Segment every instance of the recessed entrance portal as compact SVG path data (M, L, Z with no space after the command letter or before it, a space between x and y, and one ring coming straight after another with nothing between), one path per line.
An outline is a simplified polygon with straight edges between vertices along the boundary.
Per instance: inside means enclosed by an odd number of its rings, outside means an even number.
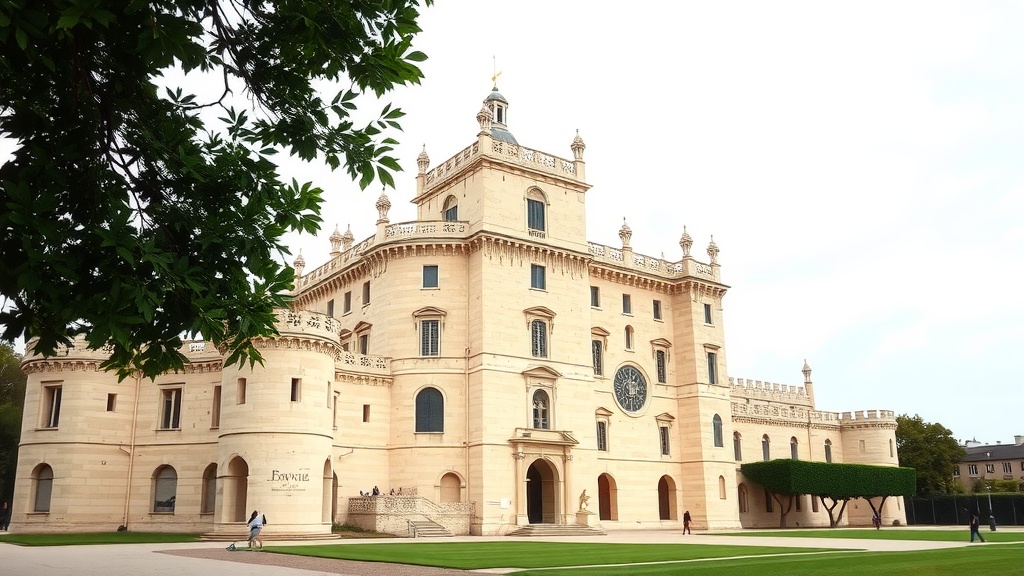
M598 477L598 488L599 516L600 520L606 520L610 521L617 520L617 488L614 478L605 472Z
M223 514L225 522L245 522L247 518L246 506L247 502L247 482L249 471L246 461L240 457L235 456L228 464L227 473L223 478L224 507Z
M660 478L658 486L659 508L659 518L662 520L678 520L676 505L676 488L674 480L667 475Z
M557 487L558 483L557 471L550 463L544 460L538 459L531 464L527 471L527 512L529 524L546 523L557 523L558 495Z

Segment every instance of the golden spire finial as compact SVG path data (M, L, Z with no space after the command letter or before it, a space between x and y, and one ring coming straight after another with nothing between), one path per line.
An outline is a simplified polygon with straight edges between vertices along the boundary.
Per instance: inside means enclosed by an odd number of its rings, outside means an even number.
M502 73L501 71L497 71L496 66L496 56L492 56L492 81L494 90L497 90L497 86L496 83L497 79Z

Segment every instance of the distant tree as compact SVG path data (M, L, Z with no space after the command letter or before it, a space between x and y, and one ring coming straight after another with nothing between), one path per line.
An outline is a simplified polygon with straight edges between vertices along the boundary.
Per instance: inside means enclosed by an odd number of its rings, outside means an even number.
M358 126L353 114L368 92L380 97L396 86L420 82L423 54L410 48L420 14L417 0L335 2L320 0L7 0L0 2L0 136L14 143L13 157L0 166L0 316L4 338L38 338L33 350L47 355L83 334L90 348L112 352L103 367L116 370L122 379L137 369L149 377L181 366L186 359L179 351L183 335L198 335L228 350L227 363L262 360L250 339L275 334L273 310L287 305L294 272L282 262L288 252L281 239L288 231L315 232L320 226L321 190L310 183L284 182L272 157L280 150L306 161L321 160L334 169L341 167L364 188L376 179L390 186L399 167L391 153L396 142L384 133L397 128L402 112L386 104L376 119ZM183 72L190 85L212 85L220 95L204 102L177 85ZM321 99L323 90L337 91L334 98Z
M786 528L786 516L796 495L809 494L819 499L829 515L831 528L840 523L849 500L855 498L865 498L873 511L879 513L888 496L913 496L915 488L914 470L900 467L802 461L789 459L777 459L768 461L746 463L741 465L741 472L748 480L764 487L781 506L780 528ZM880 502L876 508L873 498L880 498ZM834 513L838 505L840 511Z
M938 423L924 422L920 415L911 416L904 414L897 417L896 439L900 465L917 470L917 489L919 494L928 495L950 493L953 489L953 473L955 465L964 458L966 451L953 436L951 431Z
M17 460L26 383L27 378L20 368L21 357L8 342L0 341L0 502L10 502L13 495L14 482L16 474Z

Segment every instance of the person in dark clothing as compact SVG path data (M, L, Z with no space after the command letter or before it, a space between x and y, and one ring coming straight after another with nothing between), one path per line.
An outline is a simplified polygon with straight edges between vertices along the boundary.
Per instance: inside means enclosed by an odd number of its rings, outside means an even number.
M12 511L7 502L3 502L2 507L0 507L0 531L8 531Z
M979 529L980 523L980 519L976 514L972 514L970 520L971 542L973 543L976 536L981 542L985 542L984 538L981 535Z
M684 512L683 520L684 528L683 533L684 535L688 533L692 534L691 527L692 519L689 511L688 510Z

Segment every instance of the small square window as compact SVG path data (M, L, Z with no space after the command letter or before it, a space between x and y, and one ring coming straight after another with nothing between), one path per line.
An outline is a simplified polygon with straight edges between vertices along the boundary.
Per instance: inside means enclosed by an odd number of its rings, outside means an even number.
M703 306L704 310L704 322L709 325L713 324L712 319L712 312L710 304L705 303Z
M363 408L363 414L362 421L367 424L370 420L370 405L364 403Z
M986 473L994 473L995 469L994 464L986 464Z
M590 286L590 303L591 307L598 308L600 307L600 292L599 288L595 286Z
M301 379L297 378L291 378L291 393L290 398L291 402L299 402L301 399Z
M535 289L544 290L546 289L546 272L545 267L538 265L531 265L531 288Z
M352 299L352 295L351 291L347 291L344 295L343 302L343 313L346 314L351 312Z
M331 299L327 301L327 315L331 317L334 317L334 301L335 300Z
M362 290L362 305L365 306L370 304L370 283L371 282L367 281L363 283Z
M358 337L358 341L359 353L363 355L368 355L368 338L369 338L368 334L363 334Z
M434 265L425 265L423 268L423 288L438 288L438 266Z
M631 298L629 294L622 294L622 314L631 314Z
M653 318L656 320L662 320L662 302L659 300L653 300Z

